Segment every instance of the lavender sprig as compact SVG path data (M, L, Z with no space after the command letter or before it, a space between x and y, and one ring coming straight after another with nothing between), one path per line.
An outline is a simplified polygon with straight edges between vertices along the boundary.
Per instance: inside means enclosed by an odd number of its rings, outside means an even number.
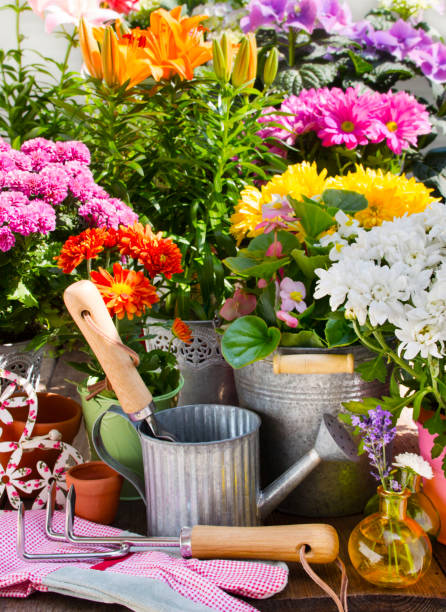
M360 429L363 442L363 447L368 456L372 469L371 473L376 480L380 480L384 490L389 491L396 491L395 486L396 482L387 480L390 474L392 467L387 463L386 452L386 447L394 438L396 434L396 428L392 424L392 416L390 412L383 410L379 404L376 408L368 411L368 417L352 416L352 424Z

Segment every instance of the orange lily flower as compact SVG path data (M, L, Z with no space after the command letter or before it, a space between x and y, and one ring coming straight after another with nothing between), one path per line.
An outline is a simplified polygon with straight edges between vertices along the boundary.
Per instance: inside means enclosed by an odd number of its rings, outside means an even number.
M101 54L97 40L93 33L94 30L98 30L98 28L93 28L87 25L84 19L81 18L79 26L79 36L80 46L84 62L90 75L95 78L99 79L103 78Z

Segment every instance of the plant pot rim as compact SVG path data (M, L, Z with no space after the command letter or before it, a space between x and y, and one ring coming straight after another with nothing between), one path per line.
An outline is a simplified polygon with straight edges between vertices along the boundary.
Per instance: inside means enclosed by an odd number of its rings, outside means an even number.
M103 461L91 461L76 465L70 468L67 473L72 480L81 482L110 481L123 478L119 474ZM93 478L80 478L76 475L80 472L87 472L92 468L96 467L99 466L104 469L104 476Z
M57 429L57 425L61 423L65 423L63 424L74 422L81 418L82 414L82 408L80 404L75 400L57 393L42 391L44 392L37 392L37 397L44 396L54 396L69 402L76 409L76 413L72 416L68 418L64 419L59 418L59 420L44 423L45 427L49 427L53 429ZM19 423L25 424L27 421L27 419L14 418L14 422ZM36 425L40 425L38 418L38 411Z
M183 377L180 372L179 382L178 386L173 390L162 395L157 396L153 396L153 401L155 402L164 400L169 399L179 393L184 385L185 381ZM80 383L77 386L79 393L86 393L87 389L87 383L85 380ZM109 400L116 400L117 403L119 399L106 396L100 393L91 399Z

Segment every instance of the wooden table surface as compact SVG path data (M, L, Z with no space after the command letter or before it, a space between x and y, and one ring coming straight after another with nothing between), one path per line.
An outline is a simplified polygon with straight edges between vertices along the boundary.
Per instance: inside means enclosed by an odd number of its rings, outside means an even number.
M349 612L446 612L446 546L435 543L433 549L433 559L432 564L425 576L415 585L409 589L384 591L367 583L356 573L349 560L347 550L348 537L352 529L361 519L360 515L326 520L337 529L340 539L340 554L346 565L349 579ZM298 563L289 563L290 574L288 586L279 594L267 600L246 600L259 610L266 612L336 612L336 606L306 574ZM51 612L55 611L104 612L123 611L127 609L119 605L94 603L89 601L47 593L36 593L24 600L8 598L0 599L0 612ZM80 380L82 376L72 370L68 370L62 362L47 362L44 367L42 385L50 390L68 395L75 396L75 387L66 380ZM121 502L115 523L118 527L141 533L145 533L145 508L143 502ZM335 564L327 566L314 566L319 575L333 587L335 591L339 592L340 574ZM267 520L267 524L286 524L315 521L276 512ZM85 435L82 431L77 440L77 446L86 452ZM73 359L80 359L79 355Z

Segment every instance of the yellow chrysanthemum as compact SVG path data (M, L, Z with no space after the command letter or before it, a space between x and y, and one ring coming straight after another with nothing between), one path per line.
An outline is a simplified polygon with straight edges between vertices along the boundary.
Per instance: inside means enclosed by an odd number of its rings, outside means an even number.
M240 194L241 198L235 208L235 212L231 217L231 226L230 230L236 239L239 245L245 236L254 237L261 234L263 231L262 229L254 230L262 220L261 201L261 192L256 188L252 186L248 186Z
M274 194L282 196L290 196L299 201L303 195L310 197L321 194L325 188L327 170L324 170L319 174L315 163L304 162L290 166L283 174L274 176L267 184L263 186L261 192L254 187L247 187L241 193L241 199L235 207L235 211L231 218L231 233L236 237L238 245L246 237L254 237L263 233L262 229L255 229L262 220L262 205L270 203Z
M331 177L327 181L326 188L349 190L357 192L365 196L369 204L367 208L356 213L355 217L363 227L368 229L374 226L381 225L383 221L390 221L395 217L402 217L405 213L410 214L421 212L431 203L439 200L434 198L429 194L433 191L413 178L408 179L404 174L399 176L389 173L385 173L381 170L364 169L361 165L357 165L355 172L350 172L344 176Z
M270 202L274 194L278 194L282 196L290 196L299 201L303 195L310 198L316 195L321 195L325 188L327 170L323 169L321 173L318 173L316 163L303 162L289 166L283 174L274 176L266 185L262 187L262 205Z

